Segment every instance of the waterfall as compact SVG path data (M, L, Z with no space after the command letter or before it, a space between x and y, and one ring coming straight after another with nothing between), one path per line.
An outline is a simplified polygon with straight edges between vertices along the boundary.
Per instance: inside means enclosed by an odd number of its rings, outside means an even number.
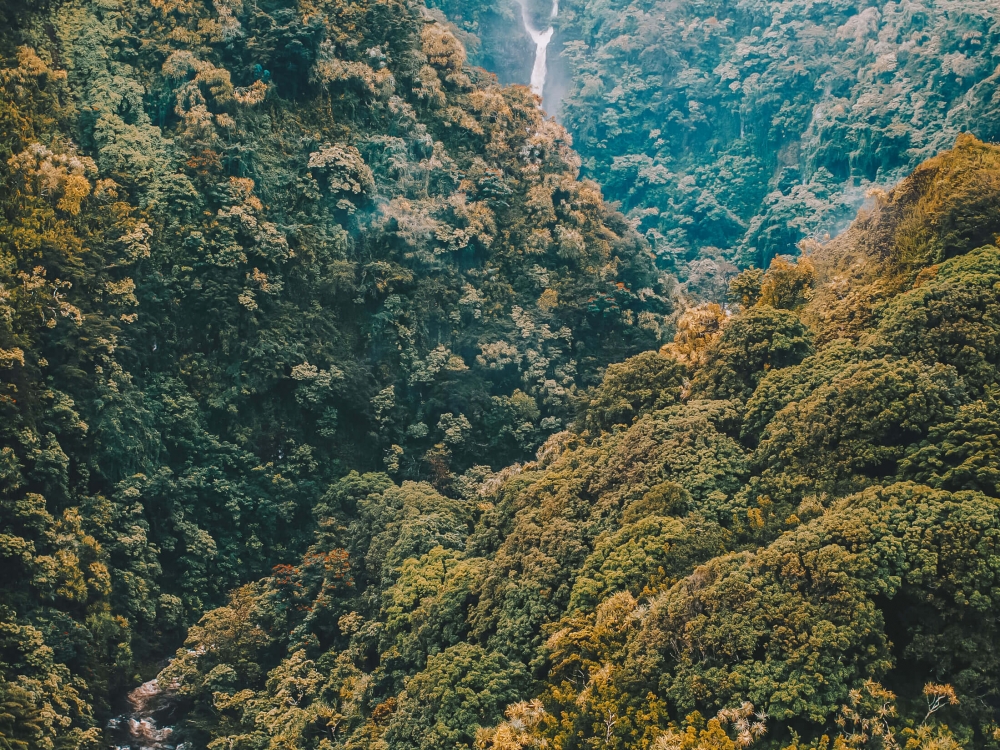
M522 23L526 31L536 46L535 56L531 74L530 85L532 92L542 98L543 94L547 69L547 61L546 54L548 45L554 33L554 29L551 25L543 31L535 29L530 19L527 4L528 0L518 0L521 10ZM555 19L558 15L558 0L553 0L550 19Z

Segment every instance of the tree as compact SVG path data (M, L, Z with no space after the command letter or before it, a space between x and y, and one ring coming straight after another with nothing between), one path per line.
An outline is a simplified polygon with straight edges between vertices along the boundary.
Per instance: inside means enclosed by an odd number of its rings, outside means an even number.
M597 433L608 430L615 424L629 425L644 413L668 407L679 401L684 369L676 360L656 352L645 352L622 363L609 366L601 384L590 397L581 418L582 427Z
M841 496L893 475L910 445L921 442L932 425L949 420L966 399L964 388L954 369L943 365L929 366L907 360L881 359L854 364L801 400L792 402L776 414L765 429L752 461L760 475L749 482L750 492L757 497L766 496L787 512L808 495L822 493Z
M385 740L390 748L416 748L425 749L445 747L472 748L479 728L494 725L501 718L505 706L516 701L527 685L528 674L522 664L510 661L496 652L487 652L478 646L462 643L428 658L427 668L408 680L397 709L386 730Z
M765 307L754 307L740 313L729 320L723 327L721 336L707 349L704 364L692 375L691 392L700 397L717 399L732 398L744 400L750 397L762 377L769 371L796 365L813 351L810 332L793 312Z

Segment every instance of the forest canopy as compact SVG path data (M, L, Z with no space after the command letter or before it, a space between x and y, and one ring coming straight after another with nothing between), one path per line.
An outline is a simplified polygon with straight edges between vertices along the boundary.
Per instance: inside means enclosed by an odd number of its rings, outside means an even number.
M924 11L918 2L873 12L849 3L716 9L661 3L641 10L659 23L688 13L694 37L718 26L717 48L702 40L672 48L764 57L738 40L765 27L825 56L815 68L852 112L877 83L842 67L867 64L872 38L903 46L915 24L925 29L877 85L925 85L926 127L878 164L865 160L886 122L844 115L852 133L796 129L815 92L778 45L762 68L789 97L787 128L770 115L740 136L721 114L712 133L665 123L670 140L646 154L671 191L695 184L675 170L702 169L715 180L696 189L719 200L746 187L741 228L780 186L764 178L753 187L720 166L742 149L781 159L793 192L825 168L840 188L884 184L840 236L793 246L834 215L808 199L798 234L750 252L744 228L715 245L732 268L699 287L697 264L714 258L700 238L664 255L670 218L636 218L654 202L696 231L728 231L727 224L653 191L623 202L596 145L543 116L532 93L469 64L462 28L409 0L56 0L40 3L0 2L0 579L0 746L6 750L96 750L115 742L128 694L157 695L155 747L191 750L510 750L525 748L652 750L955 750L1000 744L1000 147L957 130L990 121L993 18L970 1ZM591 13L626 24L591 62L609 66L646 32L629 27L639 10L566 7L567 30ZM670 111L634 105L635 122L610 136L624 150L649 119L668 123ZM582 129L593 91L579 87L567 101L567 126ZM966 34L961 60L942 24ZM946 60L953 78L920 77Z
M995 367L1000 250L956 229L996 222L995 203L977 213L961 186L995 180L1000 149L965 136L949 151L930 160L858 218L846 234L794 262L778 259L762 274L746 272L732 284L741 301L727 310L708 303L683 315L672 343L608 367L603 382L583 399L572 427L548 439L534 458L497 471L475 466L444 493L420 482L397 484L384 474L351 474L334 484L317 511L321 532L292 574L279 571L236 594L227 607L206 615L160 678L176 686L189 741L210 747L563 748L928 748L993 747L996 742L998 572L1000 568L1000 415ZM350 565L351 586L321 577L316 562L337 554ZM916 235L927 251L946 245L946 253L915 261L904 251ZM296 613L288 605L292 590L313 602ZM243 635L228 633L237 611Z

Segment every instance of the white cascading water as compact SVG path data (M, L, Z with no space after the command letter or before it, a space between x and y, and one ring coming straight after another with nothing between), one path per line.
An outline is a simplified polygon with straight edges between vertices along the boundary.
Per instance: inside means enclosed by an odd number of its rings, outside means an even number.
M536 46L534 62L531 75L530 84L531 91L540 97L543 96L547 67L546 50L555 30L551 25L543 31L536 30L531 21L527 6L527 0L518 0L521 10L521 15L524 28ZM549 19L555 19L558 14L558 0L553 0L552 8Z

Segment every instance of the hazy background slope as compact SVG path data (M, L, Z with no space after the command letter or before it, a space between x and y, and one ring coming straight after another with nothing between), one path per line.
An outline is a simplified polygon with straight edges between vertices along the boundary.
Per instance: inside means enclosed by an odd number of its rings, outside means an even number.
M585 169L623 209L654 247L662 267L673 270L698 295L720 299L733 266L766 265L775 254L794 253L801 238L820 238L844 228L872 186L888 187L966 130L987 141L1000 136L997 98L1000 11L991 0L888 2L778 2L746 0L636 2L561 2L551 59L556 77L570 80L564 96L551 92L548 109L568 128ZM481 36L473 60L516 82L527 83L519 35L515 3L454 2L440 5L458 27Z

